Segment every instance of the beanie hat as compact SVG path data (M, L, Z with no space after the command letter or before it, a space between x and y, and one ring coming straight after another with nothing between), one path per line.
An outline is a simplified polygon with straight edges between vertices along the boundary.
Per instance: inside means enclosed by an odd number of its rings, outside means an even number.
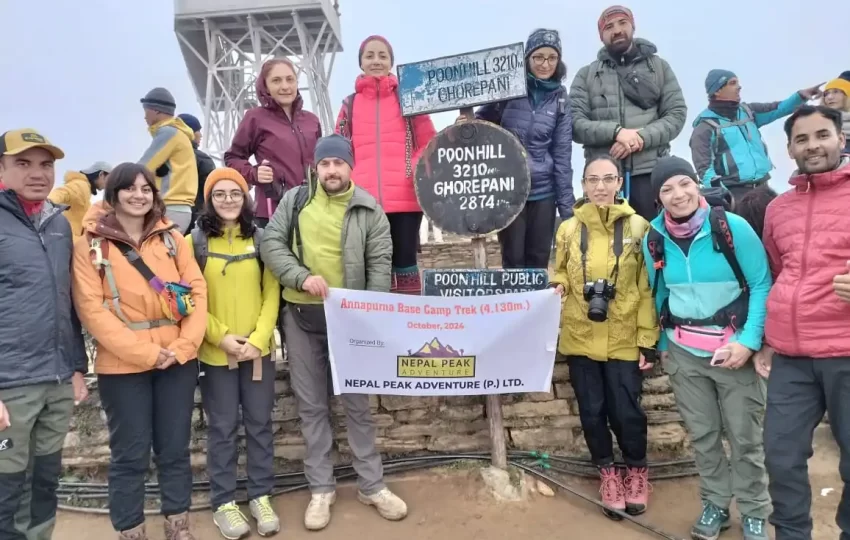
M248 184L242 175L237 170L227 167L219 167L209 173L204 184L204 199L208 200L215 184L223 180L230 180L236 183L246 195L249 193L249 188Z
M636 25L632 11L627 7L620 5L614 5L603 11L598 21L598 29L600 37L602 37L603 29L610 19L617 16L624 16L629 20L633 27Z
M540 28L533 31L528 37L525 48L525 57L528 58L536 50L545 47L550 47L556 50L559 56L562 56L562 45L558 30Z
M173 95L166 89L161 87L157 87L148 92L145 97L140 100L144 108L159 112L173 116L176 109L176 104Z
M187 126L195 132L201 131L202 127L201 123L198 118L193 115L185 113L178 115L178 116Z
M691 163L684 159L674 156L669 156L659 159L652 171L650 179L652 191L655 195L656 201L659 197L659 194L664 183L671 178L678 175L684 175L689 177L699 184L695 170Z
M845 95L850 96L850 71L844 71L839 77L827 83L824 89L824 92L828 90L835 89L842 91Z
M329 158L339 158L346 162L350 167L354 168L354 161L351 143L348 139L338 134L332 134L321 138L317 141L314 152L314 156L315 164L318 164L322 159Z
M723 69L712 69L705 78L705 89L709 97L711 97L726 85L731 79L736 77L735 73L731 71Z
M379 41L385 44L389 52L390 57L391 65L394 65L394 54L393 49L388 40L382 36L378 35L371 35L364 40L361 44L359 49L358 60L358 66L362 61L362 57L366 46L369 42L374 41Z

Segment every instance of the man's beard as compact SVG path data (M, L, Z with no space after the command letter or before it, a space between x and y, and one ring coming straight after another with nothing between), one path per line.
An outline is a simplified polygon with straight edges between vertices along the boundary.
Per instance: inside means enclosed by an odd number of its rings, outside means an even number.
M823 156L825 164L812 167L808 166L805 157L797 162L799 172L803 174L818 174L835 170L838 168L841 162L841 154L839 153L832 157L828 152Z
M323 188L328 195L335 195L347 191L350 185L350 180L344 182L339 176L331 176L327 178L322 183ZM331 191L327 186L327 183L331 181L336 181L340 182L340 187Z
M621 55L627 52L631 47L634 39L624 36L624 41L615 44L612 40L611 44L607 46L608 51L614 55Z

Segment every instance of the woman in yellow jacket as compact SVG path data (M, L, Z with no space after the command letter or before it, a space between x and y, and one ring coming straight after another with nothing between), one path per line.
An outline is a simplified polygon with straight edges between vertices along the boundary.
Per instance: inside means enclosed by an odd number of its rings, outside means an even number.
M643 370L652 369L659 332L653 300L641 249L641 240L649 224L618 195L623 182L618 163L606 156L595 159L586 165L582 181L585 197L574 206L574 216L560 225L556 238L556 274L551 284L564 297L559 352L567 357L571 382L578 402L581 424L593 462L600 469L602 502L610 508L636 515L646 511L649 490L646 459L647 437L647 418L640 404ZM613 445L609 425L617 438L627 469L625 480L614 465Z
M197 226L187 238L207 282L208 290L208 308L207 331L199 352L202 365L201 384L202 400L208 423L207 466L211 487L211 501L214 512L213 519L225 539L239 539L251 533L250 525L236 504L237 470L237 434L240 407L246 438L249 507L262 537L279 532L279 519L272 508L269 497L274 487L272 411L274 404L275 363L271 356L275 349L273 333L278 315L281 293L279 284L269 269L264 269L259 257L260 230L256 230L247 181L238 171L228 168L218 168L209 174L204 186L205 204L198 217Z

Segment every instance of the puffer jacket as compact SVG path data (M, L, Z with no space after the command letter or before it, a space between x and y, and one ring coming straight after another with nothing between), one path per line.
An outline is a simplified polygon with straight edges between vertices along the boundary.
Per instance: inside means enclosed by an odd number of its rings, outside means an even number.
M65 174L63 185L53 189L49 196L50 201L58 205L64 205L68 207L64 214L70 225L74 239L79 238L83 233L82 221L91 206L91 184L83 173L70 171Z
M391 284L391 268L392 244L388 219L374 198L363 189L356 186L343 218L340 242L342 255L343 281L345 289L388 292ZM303 292L302 286L307 277L311 276L310 270L303 266L293 252L294 240L290 237L297 190L290 190L281 201L281 211L276 212L264 231L261 247L261 258L283 287ZM309 250L310 246L305 244L304 251Z
M767 343L782 354L789 356L815 358L850 357L850 335L847 331L847 323L850 318L850 305L839 298L832 289L834 276L848 273L847 263L850 259L850 214L846 211L850 204L850 157L845 157L837 170L819 174L793 176L790 181L793 188L779 195L766 210L763 240L776 284L770 291L765 329Z
M292 121L269 94L264 77L258 77L256 84L257 92L262 106L247 111L238 127L230 148L224 155L225 166L236 169L252 185L257 186L254 191L256 204L255 215L260 218L270 219L269 205L273 214L284 192L305 182L306 170L312 166L316 142L321 136L321 125L317 116L303 108L303 99L300 92L292 106L293 116ZM264 185L257 182L257 168L266 159L274 172L274 179L271 184L272 196L270 201ZM252 155L258 165L252 165L249 160Z
M194 205L198 188L198 173L193 144L194 132L180 118L172 117L149 127L149 131L154 140L138 162L156 174L161 174L165 170L164 176L158 177L160 191L165 205L185 205L190 207Z
M99 374L130 374L153 370L161 348L172 350L180 364L197 358L197 352L205 336L207 316L207 285L190 248L182 235L172 230L175 225L166 219L158 220L143 234L141 246L136 245L123 231L113 212L100 204L94 204L83 221L87 234L74 244L73 293L74 303L84 326L97 341L95 372ZM164 281L184 282L192 288L191 294L195 307L194 311L175 325L170 324L148 329L133 330L124 323L112 306L112 293L107 278L103 278L93 263L88 235L102 238L109 248L101 248L111 267L118 293L121 312L131 323L163 320L164 314L159 295L142 275L110 240L128 243L135 248L151 271ZM176 247L176 255L172 256L162 234L170 234Z
M386 213L422 212L416 197L413 181L416 165L421 153L437 132L429 115L419 115L411 118L412 136L410 175L406 174L407 170L406 147L407 122L402 115L401 106L397 92L399 82L394 74L381 77L360 75L355 82L355 92L352 104L348 104L349 97L344 101L337 119L336 132L346 136L350 133L356 162L351 178L356 185L370 193L378 202ZM353 118L348 119L348 108L351 108Z
M843 125L842 130L845 136L846 140L844 149L844 153L850 154L850 111L846 111L842 113Z
M66 207L45 202L37 229L23 210L15 193L0 190L0 228L4 232L0 236L0 304L0 354L3 358L3 367L0 371L0 389L19 387L43 383L68 381L75 371L83 373L88 372L88 362L81 327L71 300L71 273L72 239L71 230L66 219L62 214Z
M564 219L570 216L575 202L572 183L573 170L571 165L572 147L572 115L567 91L563 88L547 93L536 107L532 105L531 97L518 98L507 102L487 104L476 110L476 118L496 123L516 136L527 151L531 180L530 200L538 200L555 196L559 215Z
M631 155L626 163L633 175L647 174L651 172L659 158L670 154L670 144L683 129L687 115L687 108L682 90L670 65L656 54L657 46L646 40L638 38L633 41L639 52L633 63L638 70L653 74L661 89L661 96L657 107L646 110L642 109L624 97L615 68L617 63L604 47L599 51L597 60L581 68L572 82L570 93L573 115L573 140L584 145L586 162L597 156L608 155L615 140L615 132L618 126L630 129L638 129L645 142L644 149Z
M561 224L556 235L556 250L555 277L550 281L552 285L562 285L565 290L565 299L561 319L561 333L558 346L560 354L585 356L598 361L612 359L634 361L639 359L639 348L655 348L659 335L654 303L641 248L641 240L649 225L625 201L606 207L600 207L582 199L575 205L574 216ZM588 282L602 278L611 280L616 258L613 252L614 223L623 219L623 253L620 258L615 298L609 302L608 320L601 323L591 322L587 317L589 304L584 298L585 272ZM580 245L582 223L588 229L587 267L583 266Z

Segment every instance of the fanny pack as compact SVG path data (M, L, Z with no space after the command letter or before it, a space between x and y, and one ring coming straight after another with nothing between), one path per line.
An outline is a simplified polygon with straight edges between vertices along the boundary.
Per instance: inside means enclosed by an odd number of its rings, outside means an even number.
M308 333L321 334L327 334L327 326L324 308L324 304L295 304L289 303L288 306L294 320L301 330Z
M179 322L184 318L194 312L195 306L191 295L192 287L183 282L175 282L165 281L156 276L144 262L139 253L129 245L119 242L115 242L118 248L131 264L148 282L153 289L158 293L161 306L165 317L174 322Z
M674 327L674 334L676 342L684 346L713 353L713 352L727 344L736 331L728 326L719 330L714 330L706 327L682 325Z

